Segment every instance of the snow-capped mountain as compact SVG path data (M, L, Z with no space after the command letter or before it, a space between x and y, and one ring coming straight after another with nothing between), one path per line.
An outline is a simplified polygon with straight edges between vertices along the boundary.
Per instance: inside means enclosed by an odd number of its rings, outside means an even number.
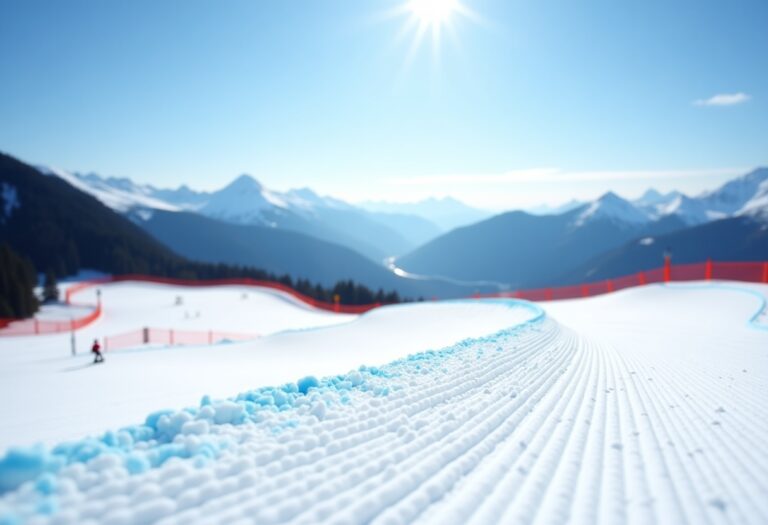
M662 193L653 188L649 188L640 198L631 201L633 204L642 209L651 208L655 208L659 206L663 206L668 204L682 194L677 191L671 191L665 194Z
M608 192L592 203L583 206L582 210L577 216L573 224L576 227L580 227L592 222L603 219L609 219L615 222L624 224L637 225L646 223L651 220L649 216L631 203L612 192Z
M736 215L741 216L750 216L768 221L768 170L763 170L763 179L758 185L755 194L751 197L749 201L740 208Z
M308 188L295 189L284 192L278 192L267 188L252 176L243 174L222 189L212 192L198 192L184 185L176 189L160 189L150 185L141 185L124 178L104 177L93 174L84 175L41 166L40 171L63 179L80 190L89 193L114 210L127 215L139 224L152 218L152 210L178 211L191 211L215 219L236 224L277 228L299 232L349 247L377 262L389 256L402 254L440 233L439 229L428 221L419 217L370 213L340 200L318 194Z
M117 178L113 177L103 178L95 174L83 174L71 172L56 168L38 165L37 169L44 174L59 177L78 189L94 196L104 204L118 212L125 213L136 207L177 211L182 208L167 201L156 197L154 190L151 186L136 184L126 178Z
M651 188L642 197L631 202L639 210L647 215L650 220L658 220L667 217L678 217L684 224L691 225L701 224L717 218L708 213L706 207L701 201L690 197L678 191L673 191L663 194Z
M660 203L653 208L650 215L655 219L671 216L678 216L685 224L692 225L702 224L720 218L708 211L705 204L698 200L678 192L673 192L676 194L674 198L667 202Z
M264 224L267 214L289 210L289 206L279 193L266 189L263 185L250 175L243 174L221 190L212 193L205 204L199 208L199 212L210 217L242 224Z
M640 222L637 214L627 207L627 203L652 222L669 217L677 217L684 223L692 226L726 218L747 215L760 218L768 216L768 168L759 168L745 175L732 180L714 190L692 197L678 191L673 191L663 194L654 189L647 190L640 198L622 203L621 210L613 209L613 217L631 223ZM591 204L590 208L598 208L599 199ZM617 203L614 198L614 208Z
M726 183L716 190L702 194L698 199L704 202L709 211L721 214L721 216L731 216L736 215L746 207L750 207L750 201L759 196L763 184L768 178L768 168L760 168Z

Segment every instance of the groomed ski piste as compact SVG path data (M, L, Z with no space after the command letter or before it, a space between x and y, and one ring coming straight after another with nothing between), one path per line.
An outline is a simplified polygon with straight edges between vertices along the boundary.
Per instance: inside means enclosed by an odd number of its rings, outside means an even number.
M112 524L383 523L768 523L768 285L725 282L641 286L594 298L534 304L515 300L475 300L390 306L357 317L317 311L277 292L231 287L189 289L134 283L103 285L104 316L76 334L79 354L71 358L69 334L0 339L0 450L0 523ZM89 340L147 325L254 332L262 336L251 341L192 347L149 347L107 352L105 364L90 365Z

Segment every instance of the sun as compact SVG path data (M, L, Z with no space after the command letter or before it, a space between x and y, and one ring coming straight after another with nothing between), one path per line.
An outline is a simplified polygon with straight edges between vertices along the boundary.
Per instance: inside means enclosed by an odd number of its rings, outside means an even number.
M406 6L413 16L422 24L427 26L438 27L448 22L452 15L460 10L461 6L459 0L409 0Z
M464 4L465 0L399 0L397 6L383 13L384 18L403 18L404 22L400 31L396 37L398 42L410 39L411 41L405 61L405 67L409 66L418 54L424 41L431 41L433 62L439 66L442 42L446 37L458 46L458 27L462 21L467 20L477 23L483 21L480 16Z

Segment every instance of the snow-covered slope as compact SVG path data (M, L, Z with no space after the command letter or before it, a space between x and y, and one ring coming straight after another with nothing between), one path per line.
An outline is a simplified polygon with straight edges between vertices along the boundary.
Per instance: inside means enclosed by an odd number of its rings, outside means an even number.
M325 357L331 345L344 353L334 374L318 381L311 376L278 388L255 388L227 401L206 398L192 409L154 413L141 425L46 452L39 448L3 458L0 471L6 494L0 498L0 510L35 523L269 523L764 523L768 517L768 454L762 445L768 440L768 367L764 285L696 284L680 286L651 286L591 299L543 304L543 311L523 303L456 303L461 312L433 310L440 305L415 305L383 311L396 324L408 318L412 328L396 331L372 317L327 329L276 336L301 340L302 356L312 359L315 349ZM408 344L412 330L422 322L443 322L446 328L475 313L486 317L488 307L508 310L505 330L486 326L490 333L445 346L440 329L418 332L419 344ZM212 373L223 369L220 360L255 371L272 368L279 346L272 352L254 347L251 355L220 354L221 347L207 349ZM187 361L182 350L146 352L149 375L168 358L173 364L163 371L183 376L185 367L201 367L204 349L192 349ZM107 356L107 364L77 372L81 385L96 385L100 374L113 375L109 367L131 369L130 359L143 359L141 353ZM17 367L30 373L49 364L23 357ZM372 365L348 372L348 355ZM341 335L365 322L373 323L348 340ZM42 409L40 419L59 418L60 401L54 410ZM26 476L36 478L19 489L11 488ZM151 385L148 396L167 399ZM469 321L453 335L475 326Z
M49 443L140 421L146 413L162 406L184 406L197 403L203 393L223 398L244 389L296 380L296 374L330 374L364 364L386 362L406 353L449 344L468 336L480 336L500 329L517 319L504 305L467 306L463 303L437 303L419 308L404 306L385 308L361 317L313 309L280 292L244 286L204 287L182 287L132 282L100 286L104 315L100 320L77 333L79 357L71 358L69 334L43 337L0 338L0 396L15 391L24 396L29 410L19 414L14 406L0 404L0 420L6 421L6 432L0 434L0 453L9 445L44 440ZM212 331L249 335L259 339L247 344L224 344L211 347L165 349L139 352L119 351L106 355L110 366L99 372L87 366L92 359L88 350L93 339L135 331L145 327L205 332ZM59 415L70 422L65 426L38 417L38 411L45 411L46 395L38 389L42 383L59 393ZM50 319L84 315L80 308L70 312L55 307L44 309L40 317ZM96 304L96 288L77 293L75 301ZM343 329L309 333L302 330L343 324ZM81 389L94 380L90 387L101 393L91 398ZM369 340L369 334L376 334L376 341ZM47 363L41 367L34 366L41 361Z

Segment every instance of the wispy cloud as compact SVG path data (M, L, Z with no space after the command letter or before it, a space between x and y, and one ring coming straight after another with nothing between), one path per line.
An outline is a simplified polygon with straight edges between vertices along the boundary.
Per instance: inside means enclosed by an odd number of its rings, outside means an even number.
M736 93L729 93L717 94L709 98L696 100L694 101L694 105L701 106L731 106L743 103L747 101L751 98L748 94L741 92Z
M535 168L537 169L518 170L493 174L449 174L394 178L387 180L391 184L409 186L446 185L493 185L500 184L578 182L599 181L620 181L662 179L674 179L704 177L729 176L745 173L745 168L732 168L693 170L641 170L569 171L552 168Z

